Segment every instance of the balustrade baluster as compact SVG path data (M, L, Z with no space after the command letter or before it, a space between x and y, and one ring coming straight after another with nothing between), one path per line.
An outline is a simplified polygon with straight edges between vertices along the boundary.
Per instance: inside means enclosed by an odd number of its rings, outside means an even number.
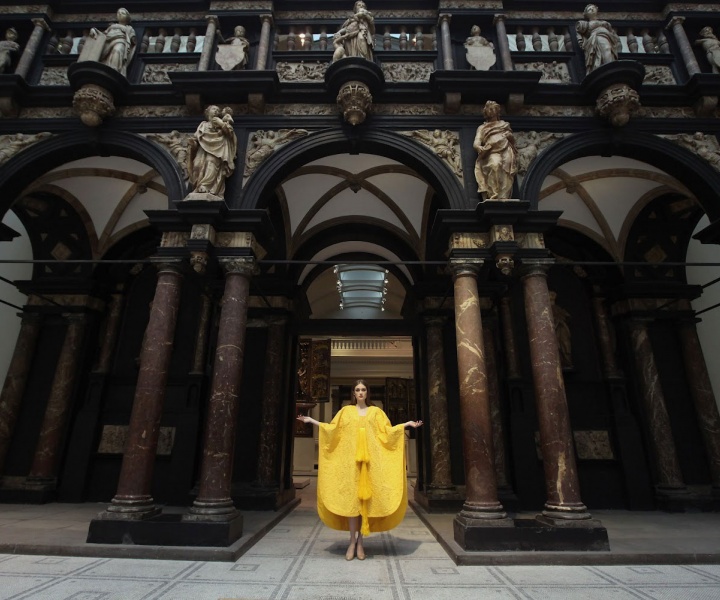
M628 28L626 38L628 48L631 53L637 53L639 48L637 37L635 36L632 28Z
M559 36L555 32L554 27L548 27L547 31L548 43L550 51L559 51Z
M390 26L386 25L384 29L383 42L383 50L390 50L392 47L392 43L391 30Z
M181 43L181 38L182 30L179 28L174 28L174 33L171 42L170 51L174 53L180 52L179 51Z
M415 30L414 43L413 45L415 50L421 51L424 50L424 38L421 26L417 26Z
M154 44L155 52L162 53L164 50L166 35L166 29L160 28L156 39Z
M67 31L66 36L60 39L58 49L59 54L70 54L73 44L73 37L71 31Z
M189 53L194 53L197 43L197 28L190 28L190 29L186 45L186 51Z
M670 49L668 40L662 29L660 29L657 34L657 44L658 46L657 51L661 53L666 53L664 54L670 53Z
M542 51L542 41L541 37L539 33L539 27L532 27L532 42L533 50L537 52Z
M407 29L405 26L401 26L399 40L399 44L400 50L407 50L408 46L408 40Z
M320 50L326 50L328 45L327 27L322 25L319 37L319 46Z
M289 32L286 39L287 47L287 51L294 51L296 46L296 36L295 32L294 27L290 27Z
M145 28L140 44L140 53L147 53L149 48L150 40L150 28Z
M646 28L642 30L642 38L643 46L647 54L656 53L655 41L648 31L650 30Z
M518 51L525 51L526 47L526 42L522 27L518 26L516 29L516 37L515 35L516 42L516 46Z

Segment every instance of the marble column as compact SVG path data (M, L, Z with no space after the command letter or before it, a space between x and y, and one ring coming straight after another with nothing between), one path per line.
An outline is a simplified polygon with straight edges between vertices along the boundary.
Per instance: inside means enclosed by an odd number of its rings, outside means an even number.
M117 491L112 503L98 518L103 519L127 519L138 520L154 516L160 512L150 494L163 406L172 354L175 330L180 302L182 277L179 264L164 264L159 266L158 279L140 357L140 369L136 387Z
M442 317L430 317L425 319L427 341L428 399L431 474L428 486L429 490L450 490L454 489L451 478L451 463L449 437L446 380L443 337L443 327L448 318Z
M657 490L665 493L682 492L686 491L676 450L670 422L655 360L645 321L634 317L630 323L633 355L641 389L641 397L648 426L652 454L656 468Z
M104 331L102 337L102 343L94 371L96 373L108 373L110 370L112 357L116 342L119 329L123 298L123 294L117 293L111 296L110 301L108 305Z
M504 71L514 71L509 44L506 31L505 20L506 16L503 14L499 14L494 16L494 22L496 29L497 38L502 66Z
M198 496L187 514L183 515L183 520L194 521L230 521L239 515L231 498L231 486L236 426L239 409L239 393L242 375L246 334L250 278L254 265L251 259L221 259L220 261L226 273L211 386L205 429Z
M486 318L483 322L483 332L484 350L486 366L493 440L493 450L496 480L498 488L509 488L505 448L504 429L501 408L497 366L495 338L493 329Z
M0 475L3 473L5 462L22 402L41 327L42 318L37 313L21 313L22 322L14 351L0 397Z
M262 70L266 69L267 59L269 53L270 43L270 35L272 23L272 15L268 14L262 14L260 17L262 22L260 38L256 62L255 70Z
M466 498L461 511L455 520L474 523L480 520L494 520L505 519L507 515L498 499L494 466L489 398L477 278L478 266L471 263L453 264L456 338L459 380L460 412L465 472Z
M450 33L450 25L451 15L449 14L443 13L439 15L439 20L440 24L442 45L443 57L443 68L446 70L454 70L454 61L452 45Z
M261 487L277 487L279 482L277 474L277 458L279 451L279 426L282 420L280 416L282 401L283 361L285 345L285 326L287 319L282 317L270 319L267 333L268 337L265 358L265 366L262 395L262 418L258 452L257 481Z
M40 18L32 19L34 27L32 32L24 48L15 70L15 74L19 75L26 79L31 66L38 51L43 36L50 28L44 19Z
M548 286L545 265L527 264L522 278L534 388L547 495L543 516L554 522L565 520L582 520L592 518L581 500L570 421Z
M597 331L598 341L604 376L607 378L613 378L621 376L615 357L615 348L612 324L610 320L604 299L600 297L596 297L592 298L593 313Z
M694 321L685 321L680 324L679 331L686 374L700 429L709 465L714 496L720 496L720 416L710 380L706 363Z
M60 460L60 451L72 405L72 396L79 366L78 361L88 318L85 314L72 313L65 316L67 327L63 344L58 360L38 439L32 464L27 480L27 484L54 487L57 476L57 470Z
M685 65L690 76L701 72L700 68L683 25L685 18L680 16L673 16L670 20L666 28L671 28L673 32Z
M516 379L520 377L520 372L518 355L514 332L514 327L512 315L510 298L506 296L500 299L501 321L503 336L505 358L507 371L507 377L510 379Z
M211 308L211 300L209 294L206 293L201 295L201 308L197 327L196 340L191 371L191 374L199 375L204 373L205 369L205 365L207 344L207 339L209 331L209 323Z
M204 38L204 43L198 63L197 70L200 71L207 71L209 68L216 35L219 24L218 18L213 15L206 16L207 26Z

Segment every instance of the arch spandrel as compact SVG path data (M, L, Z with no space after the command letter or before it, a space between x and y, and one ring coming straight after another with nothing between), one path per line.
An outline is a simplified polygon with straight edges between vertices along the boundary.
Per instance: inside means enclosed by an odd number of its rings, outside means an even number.
M167 192L169 205L182 200L185 195L185 186L182 170L170 153L160 145L135 134L115 131L80 131L74 133L59 135L37 143L18 153L0 167L0 188L2 195L0 202L0 214L4 214L30 184L41 174L72 161L94 156L109 156L113 155L135 159L155 169L163 180Z
M586 156L623 156L628 158L639 159L662 170L684 184L699 202L712 221L720 219L720 173L698 156L672 142L653 135L635 132L598 131L598 132L576 134L559 141L548 148L532 163L523 181L520 193L521 199L529 202L532 210L537 210L541 191L544 181L556 168L572 160Z
M260 165L242 190L236 190L233 196L227 199L230 208L251 209L265 207L274 191L286 176L308 163L325 156L350 152L354 154L363 153L380 155L397 161L417 171L436 192L442 203L442 208L466 208L475 205L476 199L468 200L466 192L460 180L438 157L418 143L404 136L392 132L372 130L351 137L343 130L326 130L315 133L282 147Z

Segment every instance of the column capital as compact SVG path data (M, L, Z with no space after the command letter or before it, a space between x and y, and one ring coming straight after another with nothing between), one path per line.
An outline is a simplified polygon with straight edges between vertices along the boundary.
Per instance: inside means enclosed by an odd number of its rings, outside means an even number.
M227 275L234 274L240 274L249 277L256 273L256 263L253 257L220 257L217 259Z
M211 23L217 27L219 27L219 20L217 16L215 15L206 15L205 19L209 26Z
M504 21L507 17L507 15L503 13L499 13L493 16L493 25L495 25L500 21Z
M50 27L44 18L33 18L35 19L31 19L31 21L35 27L39 27L43 29L45 31L50 31L51 29Z
M182 276L183 260L179 258L170 258L158 257L157 262L152 262L158 271L158 275L165 273L171 273Z
M265 14L258 15L262 23L268 23L272 26L274 22L272 14L267 13Z
M440 13L438 19L438 24L441 25L444 23L450 23L452 18L452 14L448 13Z
M672 28L676 26L677 25L683 25L685 21L685 17L681 16L673 16L671 18L666 26L666 29Z
M521 278L524 278L532 276L541 276L546 277L548 269L555 263L554 259L525 259L522 261Z
M473 259L460 258L456 259L450 259L449 266L453 274L453 279L457 279L459 277L470 276L477 277L477 276L485 261L482 259Z

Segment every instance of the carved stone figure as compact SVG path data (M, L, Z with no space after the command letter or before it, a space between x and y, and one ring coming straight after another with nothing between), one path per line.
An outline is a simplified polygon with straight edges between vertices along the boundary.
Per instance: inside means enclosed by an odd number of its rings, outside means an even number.
M486 71L495 64L496 60L493 44L479 34L482 32L479 26L475 25L471 29L471 36L467 38L464 44L466 51L466 58L469 64L476 70Z
M701 132L695 132L693 135L685 133L674 136L668 136L682 146L698 155L712 165L715 169L720 170L720 145L714 135L708 136Z
M17 31L13 27L6 29L5 40L0 41L0 73L4 73L9 72L12 62L12 54L19 52L20 48L19 44L17 43L18 35Z
M510 199L515 176L517 172L517 151L513 134L509 123L500 119L500 105L493 101L487 101L484 108L485 123L478 127L473 145L478 154L475 167L475 174L478 185L478 190L483 196L484 200Z
M589 73L600 66L617 60L621 44L620 39L609 22L598 19L598 7L593 4L587 4L583 15L585 20L577 22L576 29L582 38L581 43L585 56L586 73Z
M344 22L342 26L336 33L333 38L334 51L333 56L333 62L346 57L360 57L373 61L372 49L374 45L375 28L373 15L367 9L365 4L362 0L358 0L354 6L354 14Z
M276 151L280 147L298 138L308 135L308 131L304 129L283 129L276 131L265 131L261 130L254 132L250 137L246 157L244 177L248 177L256 170L259 165Z
M526 173L532 163L541 151L555 139L561 139L564 134L545 132L529 131L531 132L523 132L515 135L516 141L516 147L518 151L518 174L522 174Z
M701 46L705 52L713 73L720 73L720 42L709 25L700 30L701 39L696 40L695 44Z
M219 106L209 105L205 112L206 120L200 123L193 137L188 141L188 167L190 183L194 190L195 194L205 194L222 198L224 194L226 178L232 174L235 168L235 159L237 152L237 139L231 123L220 118L221 112Z
M45 132L34 134L27 134L19 133L7 135L0 135L0 164L4 163L25 148L43 139L49 138L52 134Z
M97 60L119 72L123 75L127 75L127 66L134 54L137 44L135 32L130 24L131 20L130 14L126 8L120 8L117 12L117 22L112 24L103 33L93 27L90 31L90 38L86 42L83 53L90 60L94 47L102 43Z
M247 64L250 45L245 36L245 28L241 26L237 26L234 30L234 36L228 39L224 45L218 46L216 54L216 62L224 71L244 69Z
M462 177L462 168L459 149L459 139L457 134L447 130L443 131L436 129L434 131L424 130L418 130L410 132L406 134L431 148L435 154L447 164L458 177Z
M182 170L186 181L189 177L188 166L188 143L190 138L190 134L185 134L181 133L177 130L173 130L168 134L148 134L147 137L154 140L163 145L169 150Z

